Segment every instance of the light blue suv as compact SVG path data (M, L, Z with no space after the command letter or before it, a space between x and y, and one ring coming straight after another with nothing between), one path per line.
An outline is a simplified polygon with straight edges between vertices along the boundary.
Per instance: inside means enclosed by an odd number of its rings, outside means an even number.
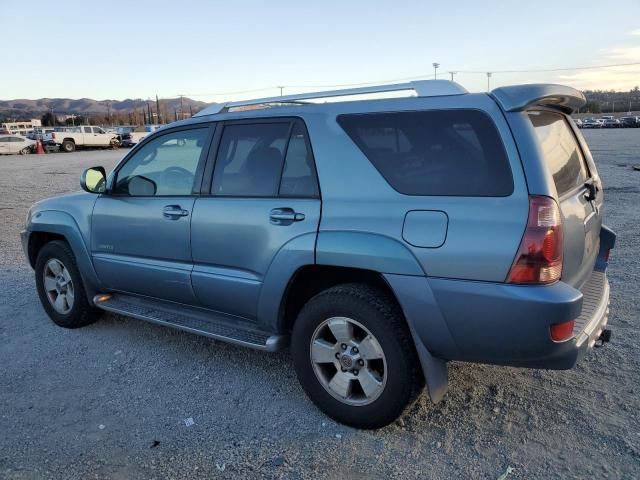
M446 392L448 360L551 369L570 369L590 347L608 342L609 288L605 272L616 234L602 225L603 188L587 145L568 115L586 102L581 92L560 85L521 85L472 94L453 82L434 80L212 105L190 120L178 122L149 135L126 156L109 175L99 166L83 172L80 192L44 200L31 207L22 239L44 309L55 323L68 329L88 325L104 310L271 352L290 346L299 381L317 406L336 420L359 428L377 428L395 420L426 384L430 398L437 403ZM396 99L399 91L413 91L415 95Z

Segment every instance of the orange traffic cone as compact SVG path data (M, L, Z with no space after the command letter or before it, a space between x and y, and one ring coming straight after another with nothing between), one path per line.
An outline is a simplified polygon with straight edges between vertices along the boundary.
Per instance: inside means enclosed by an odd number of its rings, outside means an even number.
M36 154L45 154L45 150L44 149L41 141L40 140L36 140Z

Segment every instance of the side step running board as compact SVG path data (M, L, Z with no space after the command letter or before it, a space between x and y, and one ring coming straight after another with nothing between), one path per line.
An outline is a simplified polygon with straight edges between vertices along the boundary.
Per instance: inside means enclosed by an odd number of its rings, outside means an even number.
M153 300L117 294L101 294L94 297L94 305L103 310L167 326L230 343L261 350L272 352L280 350L288 344L288 337L281 335L273 335L250 328L238 325L221 315L217 317L215 313L206 312L196 308Z

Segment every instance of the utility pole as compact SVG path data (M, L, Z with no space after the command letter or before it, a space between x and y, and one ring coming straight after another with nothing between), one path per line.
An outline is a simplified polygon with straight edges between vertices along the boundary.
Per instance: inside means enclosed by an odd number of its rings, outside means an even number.
M440 64L435 62L431 64L434 68L434 80L437 79L437 70L440 66Z
M454 75L458 73L454 71L450 71L451 81L454 81Z
M492 74L492 72L488 72L486 73L487 77L487 91L490 91L490 81Z
M282 86L277 86L277 87L280 91L280 96L283 96L283 89L286 87Z

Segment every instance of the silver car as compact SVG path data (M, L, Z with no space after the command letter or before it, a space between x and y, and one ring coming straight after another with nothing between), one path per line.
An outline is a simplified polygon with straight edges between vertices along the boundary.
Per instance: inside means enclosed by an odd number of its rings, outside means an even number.
M23 154L21 155L32 153L36 143L35 141L20 135L4 134L6 135L0 135L0 154Z

